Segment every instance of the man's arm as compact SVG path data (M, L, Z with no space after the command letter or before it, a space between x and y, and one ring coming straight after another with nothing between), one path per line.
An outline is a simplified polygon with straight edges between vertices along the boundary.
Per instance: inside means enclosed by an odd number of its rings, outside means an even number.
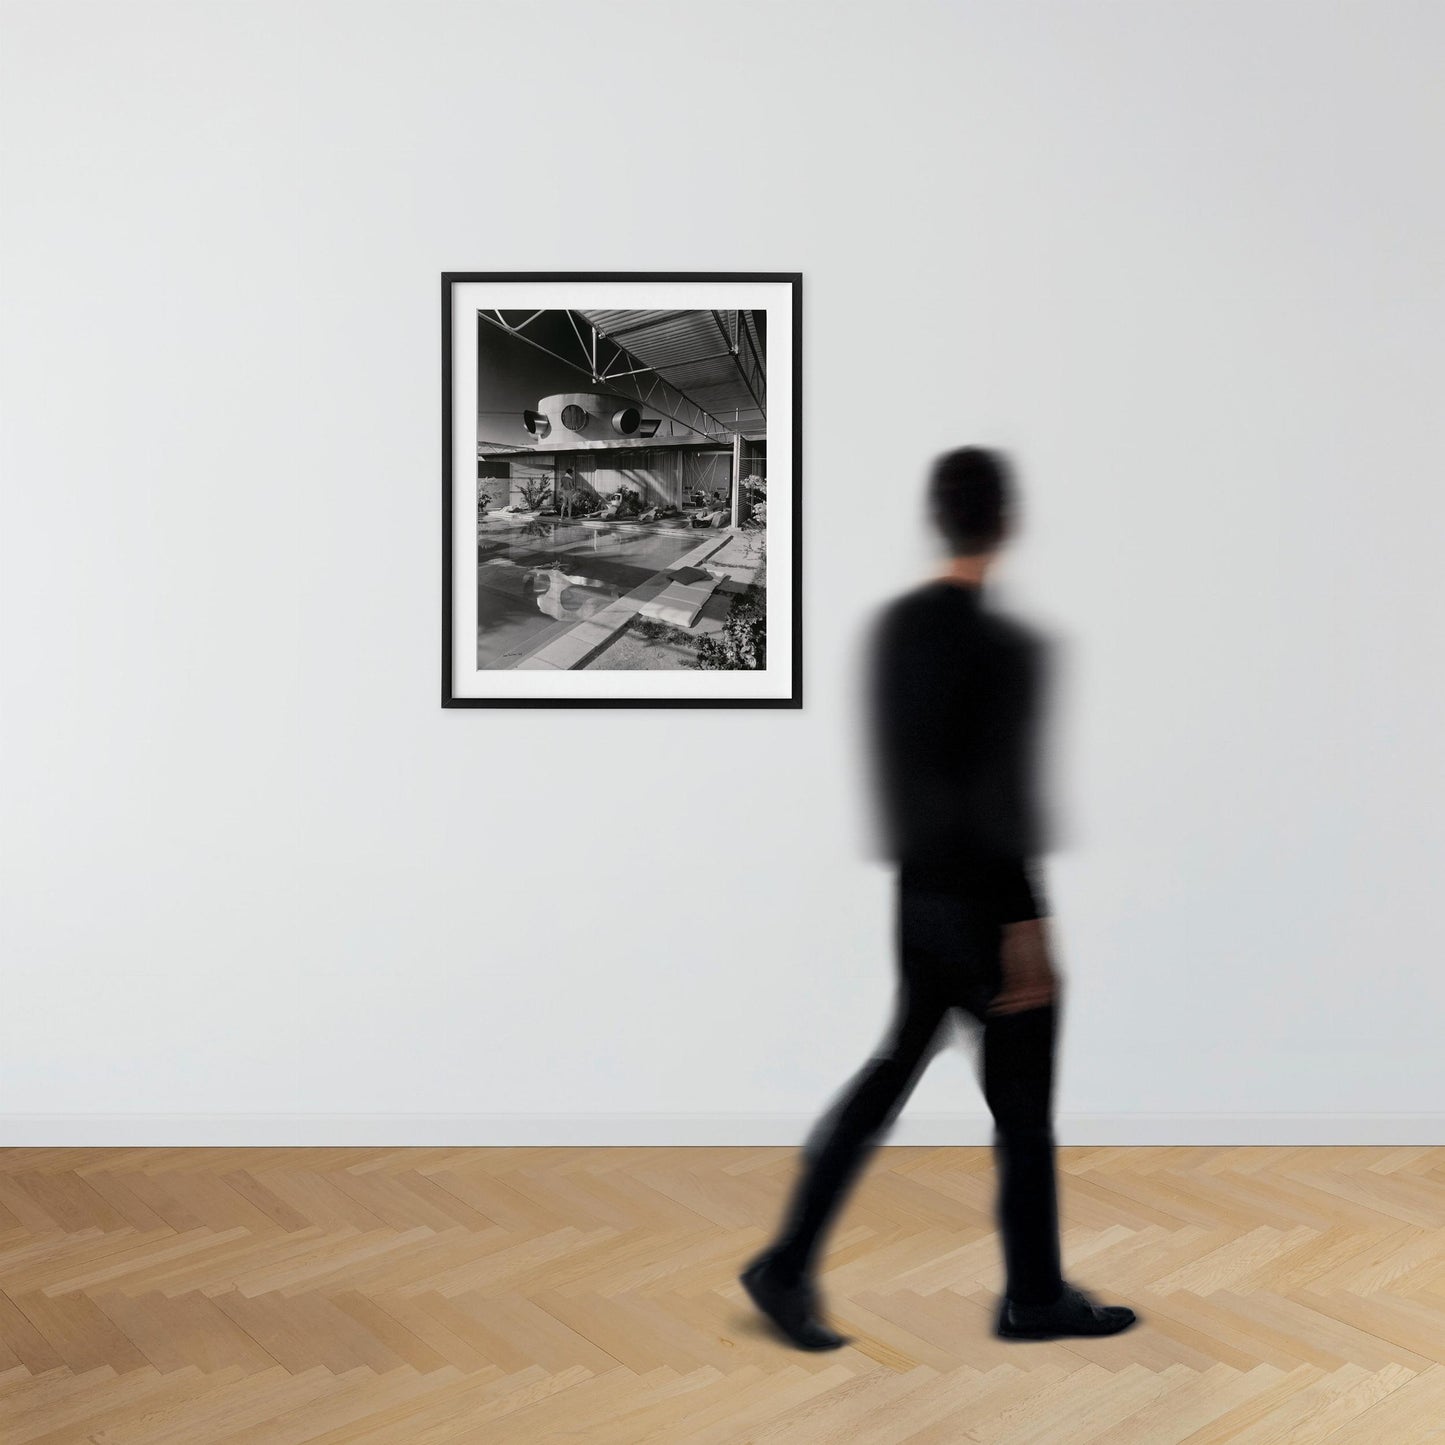
M954 634L936 629L936 618L907 604L891 607L875 633L873 655L873 735L886 807L912 851L931 851L931 842L947 847L958 840L962 822L959 782L962 762L974 748L978 709L971 705L969 651Z
M885 815L890 819L894 845L917 851L930 838L945 838L956 819L950 815L956 792L956 765L960 750L969 746L958 661L938 637L930 635L912 612L895 607L885 614L876 628L871 656L871 705L875 774Z

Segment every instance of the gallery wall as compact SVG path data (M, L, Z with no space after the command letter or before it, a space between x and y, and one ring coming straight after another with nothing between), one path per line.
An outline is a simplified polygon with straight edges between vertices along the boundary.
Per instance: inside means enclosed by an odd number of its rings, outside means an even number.
M1055 752L1064 835L1047 872L1066 996L1057 1106L1063 1142L1442 1142L1445 828L1440 630L1445 94L1437 82L1445 11L1415 4L805 3L49 3L5 3L1 42L0 831L0 1142L792 1143L877 1042L893 995L890 875L870 854L857 727L858 642L877 605L935 564L918 503L927 458L964 440L1012 448L1026 488L1025 529L996 595L1057 638L1066 663ZM796 270L804 273L804 707L798 711L443 711L439 699L439 273L445 270ZM938 1057L898 1127L897 1140L988 1140L970 1059L957 1048ZM577 164L601 133L618 164Z

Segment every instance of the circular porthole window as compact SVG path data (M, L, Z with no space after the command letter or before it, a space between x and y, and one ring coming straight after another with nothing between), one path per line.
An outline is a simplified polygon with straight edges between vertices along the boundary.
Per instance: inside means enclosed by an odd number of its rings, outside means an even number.
M561 420L564 426L575 432L580 432L586 427L589 419L589 413L582 407L575 404L567 404L561 412Z
M624 407L615 412L612 419L614 427L618 432L624 435L632 435L637 431L641 423L640 411L634 407Z

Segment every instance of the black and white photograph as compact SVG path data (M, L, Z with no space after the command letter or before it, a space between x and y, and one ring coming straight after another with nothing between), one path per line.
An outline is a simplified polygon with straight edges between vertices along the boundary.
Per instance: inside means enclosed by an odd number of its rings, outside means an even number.
M801 279L794 274L692 277L516 278L450 273L443 278L444 312L444 601L444 705L798 706L801 702L799 337Z

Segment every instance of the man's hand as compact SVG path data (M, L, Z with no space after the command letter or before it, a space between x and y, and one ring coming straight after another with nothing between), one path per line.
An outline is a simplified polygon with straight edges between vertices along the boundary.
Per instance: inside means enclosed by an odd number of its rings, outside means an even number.
M1002 987L989 1004L989 1014L1007 1014L1056 1003L1059 990L1059 980L1053 968L1044 919L1039 918L1003 925L1001 946Z

